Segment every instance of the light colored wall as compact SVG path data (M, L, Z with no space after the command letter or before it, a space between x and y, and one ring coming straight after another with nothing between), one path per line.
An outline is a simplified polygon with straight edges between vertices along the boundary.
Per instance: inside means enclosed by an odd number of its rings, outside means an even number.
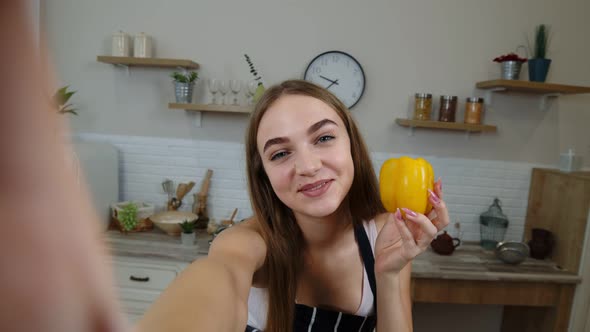
M498 125L498 134L475 135L467 142L462 133L420 130L415 136L407 136L408 130L394 124L394 118L407 116L411 94L421 91L457 95L463 100L467 96L484 94L474 88L475 82L499 77L499 68L491 59L525 42L525 33L531 35L535 24L546 23L553 26L553 36L549 55L554 59L548 81L570 84L590 85L589 44L585 42L590 26L585 14L590 12L590 3L586 0L526 0L515 2L506 0L394 1L274 1L264 0L226 2L209 0L200 1L114 0L95 1L53 0L44 11L46 32L61 82L70 84L79 91L74 100L80 108L81 116L72 118L75 131L127 135L187 138L242 142L247 117L224 114L205 114L201 128L195 128L185 112L168 110L165 105L174 98L167 70L149 69L132 69L129 77L124 70L96 62L96 55L110 53L110 34L120 29L131 33L146 32L154 37L157 57L188 57L202 64L201 78L250 79L242 54L249 53L268 84L291 78L299 78L310 60L321 52L333 49L349 52L362 63L368 79L365 95L353 112L373 151L556 164L559 153L572 146L585 157L586 165L590 165L590 132L586 128L590 121L590 95L561 97L546 111L539 110L539 97L518 94L500 95L486 115L486 122ZM196 101L206 101L205 86L200 84Z

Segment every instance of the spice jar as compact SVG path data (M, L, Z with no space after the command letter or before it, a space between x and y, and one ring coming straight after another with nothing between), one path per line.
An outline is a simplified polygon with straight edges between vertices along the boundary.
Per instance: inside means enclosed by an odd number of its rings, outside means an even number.
M484 99L476 97L471 97L466 99L466 105L464 119L464 123L469 124L482 124L483 107Z
M458 100L457 96L441 96L440 98L439 117L439 121L446 122L455 122L455 117L457 105L457 100Z
M431 120L432 102L432 95L425 93L415 93L415 97L414 120Z

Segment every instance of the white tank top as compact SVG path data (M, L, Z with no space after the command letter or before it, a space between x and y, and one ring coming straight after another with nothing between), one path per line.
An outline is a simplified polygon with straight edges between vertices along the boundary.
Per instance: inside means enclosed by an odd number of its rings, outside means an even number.
M261 288L251 287L250 290L248 300L248 320L247 324L263 331L266 327L267 316L268 310L268 292L267 288ZM363 275L362 296L360 305L355 315L360 316L367 316L372 315L374 310L373 305L374 296L370 287L368 276L363 264ZM363 225L367 234L373 253L374 255L375 247L375 242L378 234L374 220L370 220L369 222L364 222Z

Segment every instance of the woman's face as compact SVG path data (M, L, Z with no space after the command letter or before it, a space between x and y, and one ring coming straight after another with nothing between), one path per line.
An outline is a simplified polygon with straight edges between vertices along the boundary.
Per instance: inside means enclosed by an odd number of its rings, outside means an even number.
M337 210L346 196L352 184L354 169L351 153L349 136L343 122L334 110L323 102L313 97L298 95L284 95L271 105L261 119L257 136L257 147L262 159L263 165L274 191L282 202L294 211L296 216L323 217L330 215Z

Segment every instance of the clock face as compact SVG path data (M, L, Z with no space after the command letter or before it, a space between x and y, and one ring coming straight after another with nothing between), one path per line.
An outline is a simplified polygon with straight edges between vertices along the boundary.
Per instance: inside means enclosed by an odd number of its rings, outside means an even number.
M319 55L312 60L305 71L304 79L326 88L340 99L348 108L352 108L359 100L363 94L365 87L365 77L364 72L361 66L355 58L348 54L340 51L329 51Z

